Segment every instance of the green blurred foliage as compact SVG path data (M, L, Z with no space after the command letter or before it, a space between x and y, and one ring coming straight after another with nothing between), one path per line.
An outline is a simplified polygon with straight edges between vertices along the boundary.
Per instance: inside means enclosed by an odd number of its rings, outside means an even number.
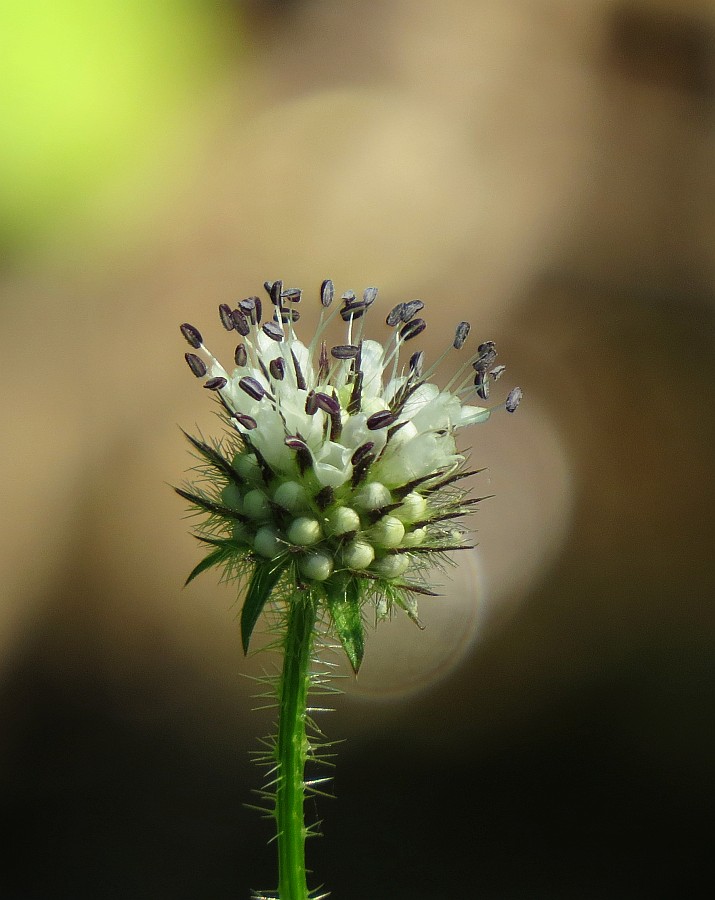
M3 249L14 254L30 247L44 235L87 211L97 193L117 179L124 179L161 157L161 148L176 140L183 112L196 108L197 100L240 40L239 24L226 6L198 0L6 0L0 6L0 239ZM142 203L141 190L135 202Z

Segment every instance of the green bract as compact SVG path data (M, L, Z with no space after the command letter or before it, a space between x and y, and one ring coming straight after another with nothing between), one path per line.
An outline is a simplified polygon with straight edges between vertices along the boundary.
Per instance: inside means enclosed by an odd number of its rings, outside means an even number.
M199 330L185 323L180 329L194 351L185 354L189 368L219 400L230 433L210 443L187 435L202 461L208 479L178 492L206 516L196 535L212 549L187 580L215 564L249 579L241 620L243 644L246 650L258 617L274 589L293 603L306 591L325 608L356 672L363 656L363 607L372 600L383 614L397 604L416 620L415 594L431 594L425 579L427 567L447 551L465 548L462 528L454 523L477 500L467 500L458 482L469 474L453 438L458 428L487 421L493 409L463 403L475 390L483 400L504 368L494 366L496 350L492 341L479 345L444 390L431 383L420 351L402 365L403 348L425 329L420 300L396 305L386 317L392 332L385 344L362 337L366 315L378 292L368 287L361 300L349 291L328 315L333 295L332 282L321 287L322 315L309 346L298 341L294 324L301 292L266 282L272 316L266 318L258 296L218 308L223 326L238 336L233 370L224 369L206 348ZM329 348L321 338L328 321L338 313L347 325L346 343ZM458 324L453 347L460 351L470 330L467 322ZM516 387L502 406L513 412L522 394Z

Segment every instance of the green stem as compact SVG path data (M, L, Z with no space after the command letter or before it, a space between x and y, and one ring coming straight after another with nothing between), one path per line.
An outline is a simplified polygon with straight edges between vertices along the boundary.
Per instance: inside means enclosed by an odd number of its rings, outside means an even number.
M304 803L305 793L304 768L310 745L306 735L306 711L309 682L310 657L316 616L315 600L311 595L299 594L290 599L289 606L280 692L277 749L278 775L275 806L277 829L279 872L279 900L308 900L305 866L305 848Z

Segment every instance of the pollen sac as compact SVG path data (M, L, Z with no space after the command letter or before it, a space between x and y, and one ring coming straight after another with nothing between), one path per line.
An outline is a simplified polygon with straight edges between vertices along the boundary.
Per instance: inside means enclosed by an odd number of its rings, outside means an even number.
M500 378L504 371L505 371L506 367L505 365L498 365L492 369L489 373L495 382Z
M203 384L204 388L214 391L219 391L225 387L227 383L227 379L221 376L217 376L209 379Z
M486 401L489 397L490 387L490 380L485 371L479 370L475 374L474 382L477 392L480 398Z
M374 446L374 442L370 441L363 444L355 450L351 458L352 465L358 465L372 450Z
M301 302L302 296L302 291L297 288L290 288L282 291L281 294L281 298L290 302L297 303Z
M285 363L282 357L277 357L269 362L269 370L271 375L275 380L282 381L285 375Z
M237 367L242 367L246 366L248 357L245 345L241 343L237 345L234 354L234 360Z
M261 384L256 379L251 376L244 376L239 381L239 386L244 392L257 401L261 400L265 395L265 390Z
M185 355L185 359L190 369L197 378L203 377L206 374L207 370L205 363L199 357L192 353L187 352Z
M218 306L220 319L223 326L228 332L235 328L235 324L230 307L227 303L223 303Z
M252 417L246 414L238 413L238 412L233 414L233 417L247 430L252 430L256 428L257 424L256 420Z
M330 352L333 357L340 360L354 359L359 354L359 348L355 345L338 345L333 347L332 347Z
M262 324L262 332L268 337L277 342L282 342L284 335L282 330L276 322L269 321Z
M411 321L417 313L421 311L424 307L424 303L420 300L417 299L401 304L402 308L400 318L403 323L407 323Z
M367 287L363 292L363 301L367 306L372 305L375 301L377 297L378 291L378 287Z
M247 336L250 332L250 325L246 316L243 311L237 308L231 312L234 323L235 330L242 336Z
M315 396L318 408L331 415L340 415L340 405L338 401L326 394L318 391Z
M487 371L493 364L498 354L497 353L494 341L488 341L479 345L478 350L478 355L472 364L473 368L478 371Z
M469 334L471 328L470 323L466 321L462 321L458 325L455 332L455 336L453 344L454 349L461 349L463 346Z
M388 409L373 413L367 420L366 425L369 430L376 430L391 426L397 420L397 416Z
M203 343L202 337L198 329L188 323L185 323L180 326L181 333L189 344L195 349L199 349Z
M320 293L321 305L325 308L329 307L332 303L334 298L334 286L332 280L327 279L322 282Z
M400 323L403 319L402 317L405 303L399 303L391 309L386 318L386 323L389 327L393 327Z
M280 280L272 283L269 290L269 294L272 302L275 306L281 306L281 297L283 286L283 282Z
M523 390L519 387L515 387L510 392L505 402L505 407L508 412L513 413L517 408L523 397Z
M421 377L424 363L425 355L423 351L417 351L410 356L409 365L410 373L414 375L417 378Z
M399 332L400 339L405 342L412 339L422 333L426 327L426 323L424 319L419 318L415 319L411 319Z

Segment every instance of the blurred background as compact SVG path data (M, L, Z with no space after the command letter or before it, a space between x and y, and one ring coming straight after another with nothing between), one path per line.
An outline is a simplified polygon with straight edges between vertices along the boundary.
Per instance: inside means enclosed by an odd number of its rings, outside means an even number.
M216 316L217 304L259 292L264 280L283 279L315 298L322 278L331 277L340 291L378 284L383 307L418 296L428 303L424 349L433 357L451 338L454 323L467 317L479 339L497 340L508 384L521 383L526 398L516 417L500 415L464 436L475 465L488 467L473 489L495 495L474 518L479 548L444 581L444 599L422 602L423 633L398 618L370 636L364 669L321 722L330 739L341 739L333 800L317 804L326 837L309 845L309 863L336 898L673 898L706 896L712 877L715 728L713 502L715 231L715 8L710 0L289 0L8 1L0 14L0 287L3 438L0 540L0 788L5 829L0 895L8 900L242 898L275 882L271 827L243 805L262 779L248 756L271 726L271 713L253 711L255 686L245 677L272 663L240 654L235 591L208 575L182 590L183 580L200 555L172 490L192 462L178 427L215 429L211 406L184 364L178 322L195 321L219 356L233 352Z

